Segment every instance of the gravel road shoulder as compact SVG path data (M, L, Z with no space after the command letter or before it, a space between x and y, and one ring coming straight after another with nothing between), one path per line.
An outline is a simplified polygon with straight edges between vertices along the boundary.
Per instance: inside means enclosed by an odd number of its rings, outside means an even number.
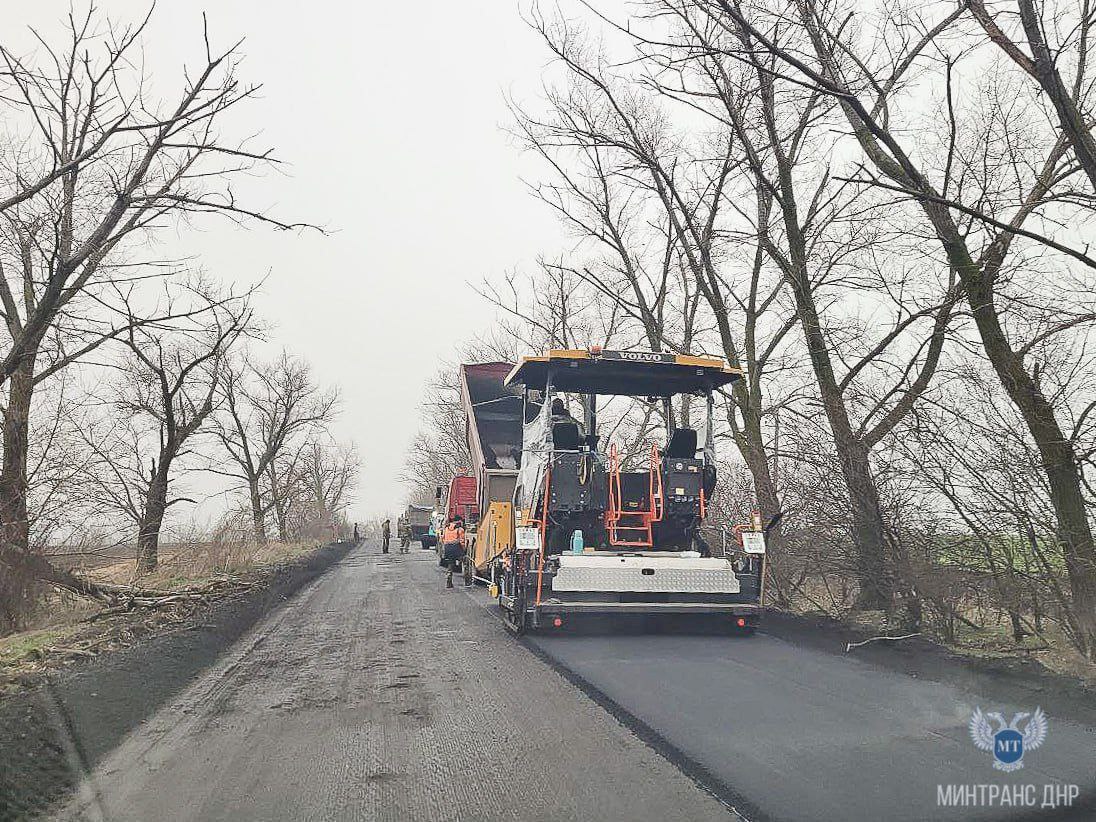
M37 688L0 699L0 820L22 819L40 812L73 791L80 774L100 761L129 733L186 686L263 617L350 552L351 544L332 544L275 571L267 584L226 596L194 614L190 622L174 626L167 632L145 637L134 646L107 653L46 676Z

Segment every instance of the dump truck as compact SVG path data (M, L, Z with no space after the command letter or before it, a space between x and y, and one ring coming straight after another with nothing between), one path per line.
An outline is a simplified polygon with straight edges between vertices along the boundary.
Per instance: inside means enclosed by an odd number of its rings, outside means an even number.
M521 414L522 402L520 389L505 386L505 381L514 364L508 362L463 364L460 369L461 400L466 420L466 442L473 465L469 478L474 480L474 497L473 516L465 517L468 540L468 556L464 566L466 577L484 576L493 564L514 542L513 498L521 456L522 436Z
M701 533L717 485L713 421L715 392L743 377L720 359L648 351L550 350L545 355L524 357L496 384L504 364L461 367L466 388L471 374L486 382L464 393L470 450L478 437L480 507L469 574L487 583L514 632L562 626L565 620L591 614L699 614L748 635L759 625L765 539L759 528L743 534L741 556L713 556ZM666 423L662 440L645 444L629 463L617 442L604 442L598 427L598 397L623 396L648 404ZM687 393L704 401L703 439L700 430L676 426L672 399ZM513 483L495 489L484 448L485 432L491 430L492 454L515 455ZM582 409L582 421L571 416L565 399L577 403ZM507 420L480 418L486 410Z
M418 541L424 549L433 547L437 540L435 536L431 534L431 517L433 513L433 507L413 504L409 504L404 513L403 518L409 529L409 536L411 541Z

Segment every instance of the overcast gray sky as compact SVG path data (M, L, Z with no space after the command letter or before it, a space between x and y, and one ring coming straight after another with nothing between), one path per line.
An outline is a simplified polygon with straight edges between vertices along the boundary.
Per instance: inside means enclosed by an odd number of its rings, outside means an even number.
M357 443L365 463L355 518L396 511L405 495L397 479L405 450L419 424L418 409L424 382L461 342L489 328L494 315L469 285L533 263L538 253L555 253L564 241L555 219L526 193L520 178L539 172L532 157L522 157L507 135L506 93L526 101L538 93L547 57L511 0L392 2L229 0L202 2L161 0L146 37L146 58L158 90L167 95L178 87L178 67L201 58L201 11L207 11L214 43L223 46L245 37L240 78L263 85L262 99L239 110L233 126L241 136L259 131L256 144L270 144L289 165L286 176L267 174L246 194L283 217L308 220L330 228L330 236L281 234L259 227L247 232L207 219L200 233L176 239L214 275L245 281L268 277L258 304L262 315L275 325L271 339L310 359L322 381L341 387L344 411L337 434ZM56 38L70 0L13 0L0 5L0 25L10 43L30 24ZM100 0L98 7L115 21L140 17L149 4L132 0Z

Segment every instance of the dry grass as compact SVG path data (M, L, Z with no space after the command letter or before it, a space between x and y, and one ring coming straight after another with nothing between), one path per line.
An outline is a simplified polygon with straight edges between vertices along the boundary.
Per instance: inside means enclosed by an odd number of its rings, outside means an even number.
M186 619L192 608L186 607L130 614L89 623L89 619L102 609L98 603L60 590L45 597L28 630L0 638L0 694L34 678L44 670L102 650L125 645L137 636L162 625L177 623ZM195 543L172 546L161 550L159 567L152 573L137 575L135 558L102 563L80 572L96 581L164 590L187 587L201 587L215 580L224 581L226 577L244 583L253 581L278 566L292 562L316 549L317 542L271 543L261 546L254 544ZM233 590L229 585L221 593Z
M981 627L976 628L957 621L954 639L950 640L934 630L929 621L922 630L924 635L957 654L979 659L1028 659L1036 661L1053 673L1078 678L1096 685L1096 664L1085 659L1070 642L1067 636L1051 620L1044 621L1043 629L1038 636L1028 636L1017 642L1012 636L1010 623L1005 614L970 606L961 609L962 616ZM789 612L803 614L824 614L878 635L895 632L882 611L855 611L851 609L852 596L835 583L827 584L816 579L805 580L792 600Z
M229 575L247 574L290 561L315 549L316 542L299 542L289 543L271 542L261 546L254 543L227 544L214 542L203 542L173 546L160 550L158 567L154 572L138 575L135 560L123 560L87 572L87 576L96 580L118 584L131 584L146 588L165 589L200 585L213 579Z

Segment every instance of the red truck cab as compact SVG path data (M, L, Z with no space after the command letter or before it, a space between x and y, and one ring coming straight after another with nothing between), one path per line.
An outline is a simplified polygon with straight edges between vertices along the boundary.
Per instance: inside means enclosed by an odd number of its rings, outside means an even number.
M447 519L451 520L455 515L463 518L466 527L475 526L479 519L478 491L477 480L474 476L466 475L457 475L451 480L446 502L447 508Z

